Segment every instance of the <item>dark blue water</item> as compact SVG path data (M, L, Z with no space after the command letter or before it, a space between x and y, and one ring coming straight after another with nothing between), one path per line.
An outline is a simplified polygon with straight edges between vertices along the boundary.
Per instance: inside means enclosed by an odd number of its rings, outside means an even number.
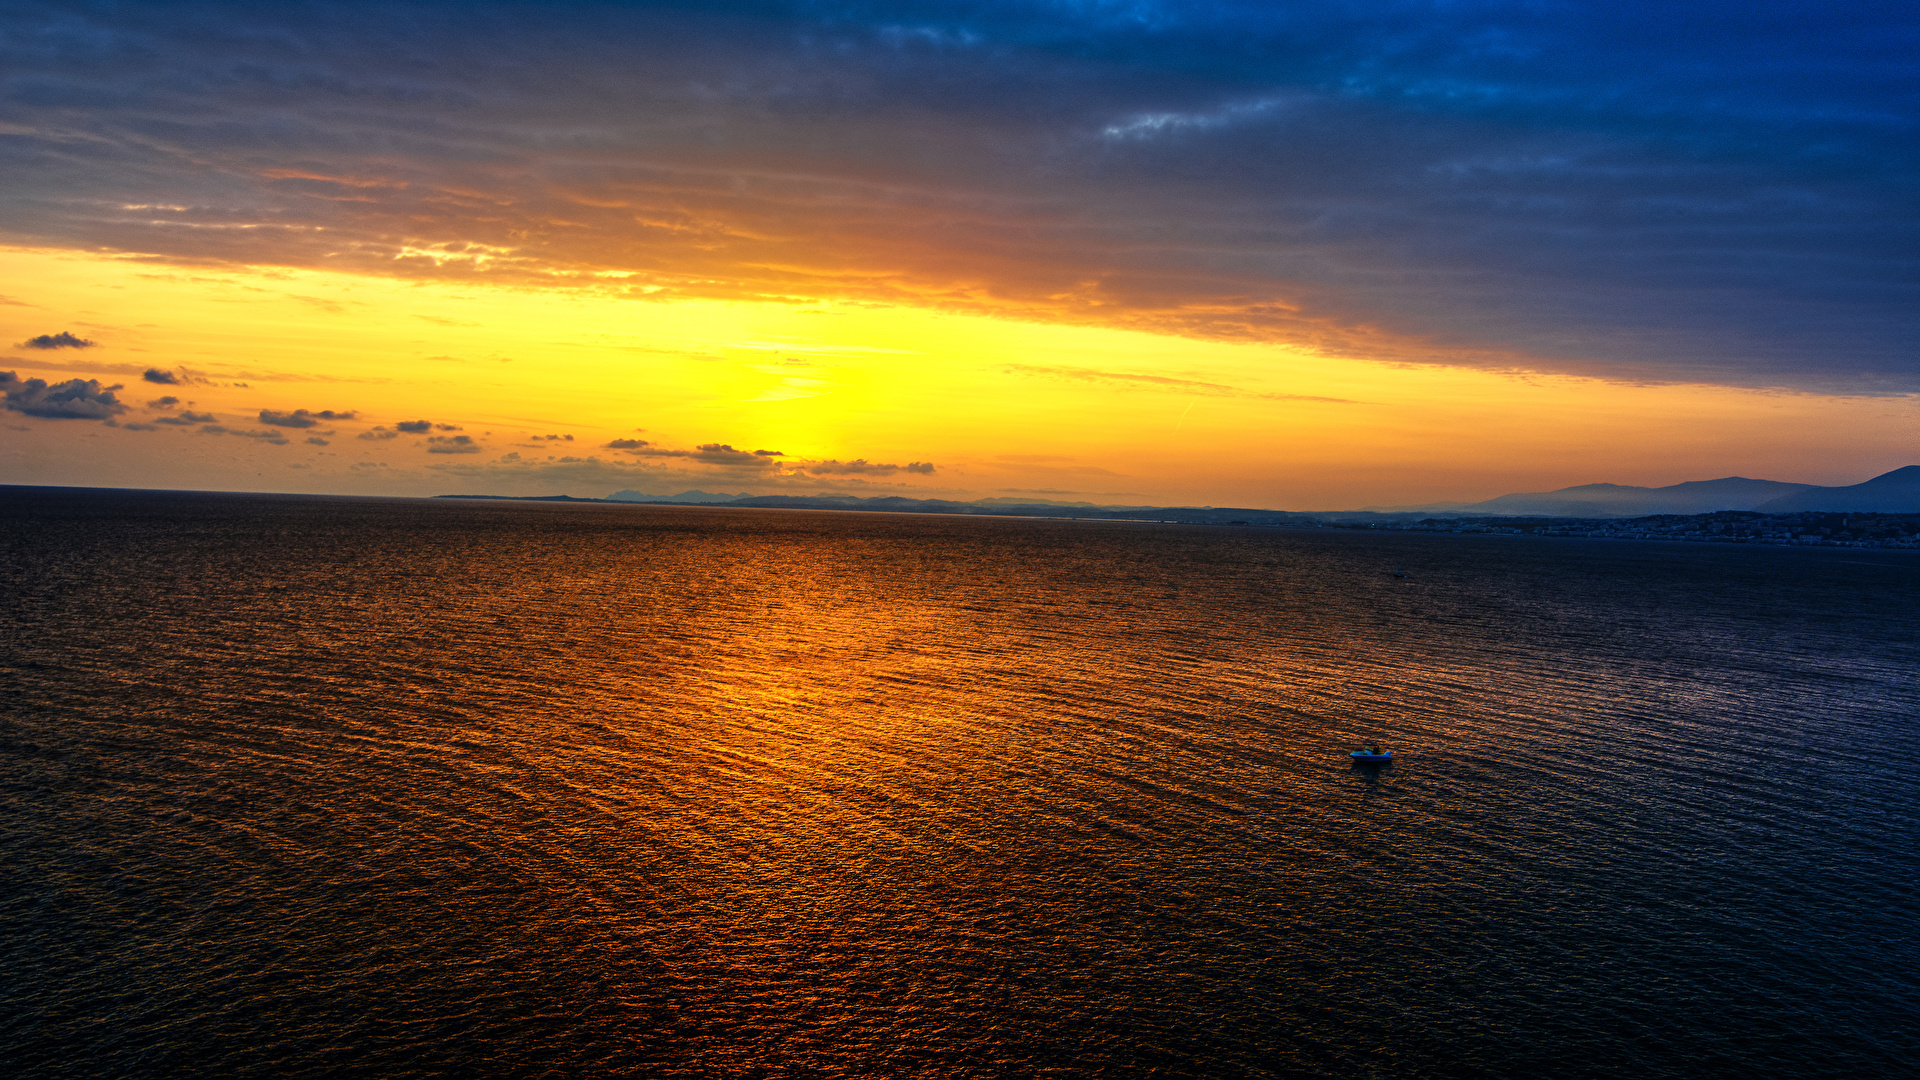
M1913 1075L1920 1033L1920 950L1915 949L1920 562L1912 553L800 512L98 492L0 488L0 825L0 1061L22 1076L781 1076L1884 1077ZM1400 752L1388 770L1357 770L1344 755L1370 737Z

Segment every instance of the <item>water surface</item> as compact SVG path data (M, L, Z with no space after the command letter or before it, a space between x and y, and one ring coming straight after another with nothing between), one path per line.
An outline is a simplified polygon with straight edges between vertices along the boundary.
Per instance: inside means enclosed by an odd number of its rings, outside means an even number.
M843 513L0 489L6 598L0 632L0 1053L31 1076L805 1076L1864 1077L1909 1075L1920 1032L1914 714L1920 698L1920 560L1913 553ZM1399 751L1388 770L1353 769L1344 754L1371 737Z

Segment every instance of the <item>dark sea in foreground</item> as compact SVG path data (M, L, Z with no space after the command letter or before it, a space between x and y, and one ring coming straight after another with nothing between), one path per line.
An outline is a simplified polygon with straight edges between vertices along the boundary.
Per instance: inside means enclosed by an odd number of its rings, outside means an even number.
M752 510L216 495L0 488L0 1069L24 1077L649 1076L1910 1077L1920 1068L1920 724L1920 555L1896 552ZM1381 772L1350 767L1346 752L1376 736L1401 754Z

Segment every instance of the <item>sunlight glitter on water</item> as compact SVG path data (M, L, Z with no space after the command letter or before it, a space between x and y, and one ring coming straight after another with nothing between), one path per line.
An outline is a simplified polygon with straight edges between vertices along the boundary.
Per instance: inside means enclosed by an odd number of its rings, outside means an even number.
M1916 799L1874 767L1914 751L1920 561L1907 556L1543 540L843 514L7 490L6 806L7 1050L39 1075L626 1072L649 1075L1011 1075L1692 1076L1764 1063L1772 1076L1881 1075L1911 1043L1914 960L1879 945L1911 923L1913 856L1882 843L1916 825ZM1369 737L1401 753L1389 770L1353 770L1344 754Z

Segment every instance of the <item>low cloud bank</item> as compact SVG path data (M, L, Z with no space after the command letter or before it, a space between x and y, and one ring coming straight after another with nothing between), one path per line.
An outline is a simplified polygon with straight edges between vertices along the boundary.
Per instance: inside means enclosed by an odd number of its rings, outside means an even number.
M817 476L838 475L890 475L901 472L930 475L936 470L931 462L913 462L905 465L867 462L864 458L847 462L835 460L807 463L803 467L807 472Z
M807 474L818 476L886 476L902 473L928 475L935 473L935 465L929 462L913 462L902 464L872 462L862 458L846 461L831 459L820 461L790 461L784 451L764 448L746 451L727 443L712 442L701 444L690 450L663 448L643 439L619 438L603 444L603 448L623 451L637 458L684 459L706 465L736 470L749 470L770 476L783 476Z
M313 428L323 421L348 421L356 418L357 413L353 411L322 410L317 412L304 409L297 409L290 412L280 412L268 409L261 409L258 415L259 422L273 426L300 429Z
M274 445L286 445L291 441L279 431L261 431L234 429L214 424L208 424L199 429L205 434L229 436L262 441Z
M177 426L191 426L196 424L213 423L217 422L217 417L211 413L195 412L191 410L185 410L175 416L157 418L155 423Z
M672 492L689 489L743 491L748 486L760 493L820 494L826 484L843 493L939 497L953 492L902 482L907 471L903 465L892 475L871 473L834 476L830 481L796 468L790 471L719 466L703 462L690 451L681 451L678 456L626 461L568 455L557 459L523 458L517 451L486 461L445 461L427 467L460 486L439 493L507 494L552 494L558 491L597 497L607 491Z

